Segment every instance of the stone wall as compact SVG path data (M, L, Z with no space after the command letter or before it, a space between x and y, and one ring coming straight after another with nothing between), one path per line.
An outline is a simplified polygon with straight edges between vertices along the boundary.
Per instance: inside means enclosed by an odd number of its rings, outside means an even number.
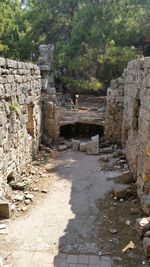
M107 104L106 115L105 126L106 124L105 133L105 137L115 143L120 144L122 139L122 128L123 110L123 106L124 96L123 98L124 93L123 86L123 82L122 78L118 78L120 79L113 80L111 81L111 85L109 89L108 87L107 94Z
M12 172L16 172L20 173L24 166L31 160L33 155L37 152L40 140L41 133L41 92L42 88L41 75L38 66L28 63L19 62L7 59L0 58L0 196L4 193L5 185L7 178Z
M147 195L150 193L150 58L146 58L143 60L136 60L129 62L127 70L125 70L123 74L124 84L124 106L123 127L122 138L130 168L137 178L138 192L139 196L143 198L143 193Z
M130 61L127 68L122 75L123 89L122 99L123 103L123 111L122 116L120 113L119 132L120 132L120 123L122 127L122 135L120 134L118 136L119 143L122 137L122 142L129 164L130 168L134 175L137 180L138 192L139 196L140 196L144 211L148 213L150 212L150 58L145 58L141 59ZM116 115L115 111L117 107L112 90L110 96L108 91L108 102L110 100L111 109L108 103L107 113L107 117L106 136L113 142L116 137ZM116 87L116 91L120 92L120 86ZM113 125L112 127L109 125Z
M40 55L39 57L38 64L40 68L42 77L42 87L43 91L42 98L42 114L43 120L42 129L43 135L42 133L43 141L43 142L48 143L49 143L50 139L58 140L60 130L59 123L59 106L57 100L56 94L56 90L54 86L54 81L53 60L53 54L54 46L52 45L40 45L39 50Z

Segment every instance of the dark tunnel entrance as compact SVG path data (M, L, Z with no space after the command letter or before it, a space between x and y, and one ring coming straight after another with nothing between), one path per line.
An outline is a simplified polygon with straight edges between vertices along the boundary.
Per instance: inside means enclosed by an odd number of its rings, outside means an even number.
M79 123L74 123L76 124L71 124L65 125L60 127L60 136L61 136L67 139L72 138L77 138L75 137L82 138L90 138L95 135L99 134L100 137L103 137L104 133L104 127L100 125L93 124Z

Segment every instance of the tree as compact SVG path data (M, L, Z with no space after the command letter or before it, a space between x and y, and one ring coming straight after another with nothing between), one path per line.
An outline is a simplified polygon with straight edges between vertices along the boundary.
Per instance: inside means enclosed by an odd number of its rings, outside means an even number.
M128 61L136 57L140 54L149 55L150 51L150 36L149 32L150 24L150 7L149 0L54 0L6 0L5 3L0 4L0 18L1 26L0 36L1 42L0 51L1 55L28 60L36 61L38 54L38 47L40 44L53 43L55 46L55 64L60 79L72 88L97 89L108 86L111 79L120 76Z

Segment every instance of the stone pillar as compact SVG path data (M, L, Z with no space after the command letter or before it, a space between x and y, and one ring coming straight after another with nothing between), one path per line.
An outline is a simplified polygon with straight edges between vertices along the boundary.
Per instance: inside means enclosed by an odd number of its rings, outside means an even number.
M105 136L106 139L111 141L112 142L116 142L114 143L121 144L122 142L122 132L123 112L123 108L124 94L123 83L122 78L117 78L119 79L113 80L111 81L111 85L109 89L108 87L107 94L107 104L106 117Z
M42 96L43 102L43 106L42 115L43 113L42 120L42 127L43 125L42 133L43 141L47 142L51 139L52 139L56 140L59 136L59 110L56 93L56 90L54 86L54 79L53 60L53 56L54 46L50 44L48 45L40 45L39 50L40 54L38 62L38 64L40 68L42 76L42 92L43 90Z

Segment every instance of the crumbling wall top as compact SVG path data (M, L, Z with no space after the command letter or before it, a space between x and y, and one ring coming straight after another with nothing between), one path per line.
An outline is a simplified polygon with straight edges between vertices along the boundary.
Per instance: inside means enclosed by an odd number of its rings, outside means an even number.
M50 44L46 45L40 45L39 47L39 51L40 55L39 57L38 64L40 68L41 71L49 71L53 70L53 59L54 45Z

